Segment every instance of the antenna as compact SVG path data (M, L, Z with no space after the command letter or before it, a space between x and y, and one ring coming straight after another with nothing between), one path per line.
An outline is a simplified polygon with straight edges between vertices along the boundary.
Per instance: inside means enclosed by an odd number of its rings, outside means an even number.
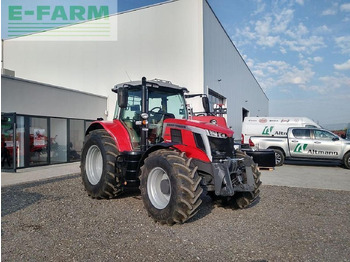
M125 69L125 72L130 81L132 81L127 71Z

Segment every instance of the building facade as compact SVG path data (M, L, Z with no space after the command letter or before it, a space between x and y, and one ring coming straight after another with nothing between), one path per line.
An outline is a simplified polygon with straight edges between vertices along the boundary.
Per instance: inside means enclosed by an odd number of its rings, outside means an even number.
M164 79L178 85L187 87L191 93L207 93L212 104L217 103L225 104L228 110L227 119L228 124L235 132L235 140L240 138L242 121L245 116L268 116L268 99L220 23L206 0L175 0L113 15L108 18L109 22L117 25L117 40L105 41L82 41L42 40L46 36L56 30L62 30L62 28L3 41L3 69L14 71L15 76L22 79L44 83L50 86L59 86L73 91L102 97L106 97L106 109L102 110L93 103L81 99L79 103L88 103L89 109L82 119L94 119L98 111L98 117L111 120L114 115L116 95L110 91L115 84L132 80L140 80L144 75L148 79ZM50 110L61 112L61 117L75 117L57 107L51 106ZM9 109L7 105L2 107L2 112L18 112L17 107ZM68 96L62 99L62 103L66 103L66 99L75 99ZM29 107L30 111L34 104L30 103L22 107ZM93 24L99 22L96 20L87 22ZM9 96L9 105L14 96ZM35 116L43 114L36 111ZM82 24L68 26L72 28ZM37 40L38 36L42 36L41 40ZM73 106L78 101L72 101Z

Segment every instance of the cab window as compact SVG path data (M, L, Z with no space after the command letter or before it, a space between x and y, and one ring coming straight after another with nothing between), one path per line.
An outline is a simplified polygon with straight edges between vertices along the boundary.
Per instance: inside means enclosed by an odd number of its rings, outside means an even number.
M329 132L321 130L314 130L314 137L315 139L324 140L331 140L336 137L335 135Z
M310 138L310 130L308 129L294 129L292 132L294 137L297 138Z

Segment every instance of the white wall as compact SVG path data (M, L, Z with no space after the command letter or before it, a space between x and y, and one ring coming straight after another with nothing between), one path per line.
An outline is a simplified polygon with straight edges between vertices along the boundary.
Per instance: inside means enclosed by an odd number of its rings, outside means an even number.
M219 22L208 4L204 1L203 21L204 25L204 85L205 89L209 88L226 97L228 113L227 117L228 125L232 127L235 133L234 135L236 139L240 139L242 122L242 106L250 111L250 116L268 116L268 99L262 90L240 55Z
M28 41L35 39L35 36L28 36L4 41L3 66L7 69L14 70L17 77L70 88L99 95L108 96L108 119L113 119L116 95L111 92L111 88L117 83L129 81L128 74L132 80L140 80L144 75L149 79L159 78L171 81L175 84L188 87L193 92L202 92L203 82L203 52L202 1L194 0L181 0L116 15L109 17L112 23L117 22L118 32L118 41Z
M105 117L104 112L107 106L107 97L93 95L82 93L75 91L46 85L34 82L3 76L1 78L1 111L9 113L11 112L15 112L19 114L36 115L58 117L77 118L91 120L97 119L99 117Z

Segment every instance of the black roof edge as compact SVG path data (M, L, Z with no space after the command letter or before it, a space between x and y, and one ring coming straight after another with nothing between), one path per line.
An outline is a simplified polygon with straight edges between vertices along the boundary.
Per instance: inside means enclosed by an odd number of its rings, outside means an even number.
M162 87L178 90L184 91L182 92L187 93L189 92L187 88L172 84L170 81L167 81L158 79L155 79L151 80L147 80L146 83L147 87L152 87L157 88ZM122 87L133 87L142 86L142 81L128 81L130 82L126 82L115 85L112 89L113 92L117 92L118 89Z

